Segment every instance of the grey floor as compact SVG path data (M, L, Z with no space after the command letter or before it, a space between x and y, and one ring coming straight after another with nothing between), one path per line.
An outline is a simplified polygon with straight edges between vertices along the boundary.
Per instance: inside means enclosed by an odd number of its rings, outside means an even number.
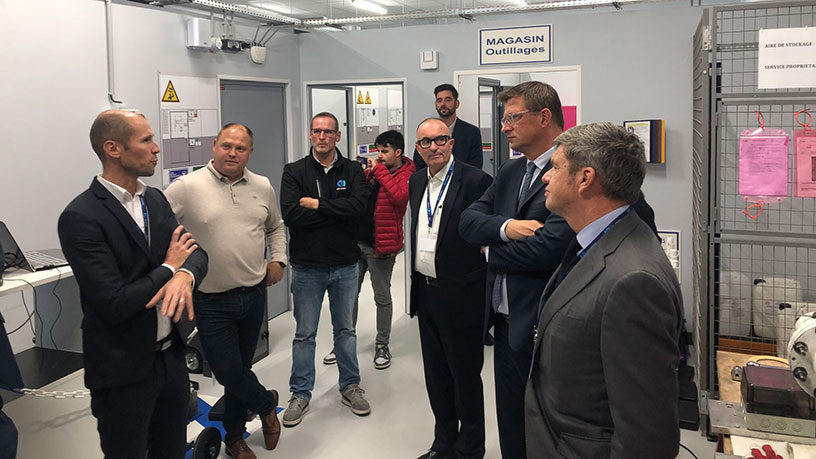
M323 365L319 359L332 348L329 309L324 307L317 339L316 382L310 411L299 426L283 429L278 447L273 451L264 451L258 421L250 425L251 435L246 441L260 458L414 458L426 451L432 442L433 420L425 389L416 321L401 313L404 309L403 264L400 257L394 275L395 316L391 340L393 365L387 370L376 370L372 363L375 337L373 295L368 284L363 287L358 328L358 356L363 387L372 407L372 413L365 417L357 417L341 402L337 387L337 367ZM4 410L15 422L20 432L19 459L70 458L102 458L88 398L58 400L27 396L9 403ZM291 342L294 331L294 320L291 313L286 313L270 321L270 355L255 365L254 370L264 384L279 391L284 402L288 397L288 380L291 368ZM486 458L499 458L494 392L492 348L486 347L483 377L485 390L486 428ZM713 457L714 445L696 432L682 431L681 441L701 459ZM73 391L83 388L82 373L78 372L48 386L49 390ZM222 394L222 389L213 379L196 376L201 385L200 393L204 398L215 399ZM679 458L693 457L681 448ZM190 427L190 435L195 436L196 427Z

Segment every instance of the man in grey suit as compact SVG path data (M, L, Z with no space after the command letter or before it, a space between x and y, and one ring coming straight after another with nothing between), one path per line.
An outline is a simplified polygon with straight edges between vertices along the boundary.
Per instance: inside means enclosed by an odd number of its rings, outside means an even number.
M532 366L525 393L526 448L529 457L624 457L675 458L678 451L679 433L677 402L678 339L682 322L682 301L678 281L654 234L630 207L638 198L645 173L643 145L634 134L610 123L598 123L572 128L556 139L551 169L544 176L547 209L562 216L577 234L558 269L544 291L535 340Z

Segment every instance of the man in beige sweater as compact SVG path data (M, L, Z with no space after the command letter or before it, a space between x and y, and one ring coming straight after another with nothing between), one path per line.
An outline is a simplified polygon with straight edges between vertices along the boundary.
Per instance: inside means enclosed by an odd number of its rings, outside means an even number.
M243 439L248 409L261 415L265 449L275 449L280 433L280 425L277 415L278 394L275 390L267 391L250 368L264 315L267 287L282 280L286 259L285 229L277 204L276 194L267 178L253 173L245 168L253 150L253 133L248 127L238 124L227 124L219 133L213 145L214 158L205 167L172 182L165 193L178 219L190 231L197 235L197 241L210 253L209 274L195 293L194 299L197 324L204 353L217 379L225 388L225 410L223 422L226 433L224 440L231 457L249 459L256 457ZM264 257L268 247L269 261Z

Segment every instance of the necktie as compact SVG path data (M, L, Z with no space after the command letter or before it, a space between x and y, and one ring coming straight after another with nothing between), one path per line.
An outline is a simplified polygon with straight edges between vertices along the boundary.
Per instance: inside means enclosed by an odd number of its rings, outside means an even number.
M522 184L521 190L518 198L517 209L521 207L529 193L531 183L534 175L536 171L536 167L534 162L531 161L527 163L525 173Z
M547 302L559 285L561 283L572 268L578 261L578 255L581 248L577 238L573 238L563 256L560 268L552 285L547 291L542 302L541 307L545 306Z

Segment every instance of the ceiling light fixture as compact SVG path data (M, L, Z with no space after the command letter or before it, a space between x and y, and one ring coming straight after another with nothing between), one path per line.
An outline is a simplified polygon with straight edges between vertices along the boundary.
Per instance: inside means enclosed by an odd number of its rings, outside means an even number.
M525 0L510 0L511 3L521 6L528 6L527 1Z
M389 12L385 8L379 5L373 3L366 0L352 0L352 5L360 9L361 9L378 14L383 15L387 14Z

